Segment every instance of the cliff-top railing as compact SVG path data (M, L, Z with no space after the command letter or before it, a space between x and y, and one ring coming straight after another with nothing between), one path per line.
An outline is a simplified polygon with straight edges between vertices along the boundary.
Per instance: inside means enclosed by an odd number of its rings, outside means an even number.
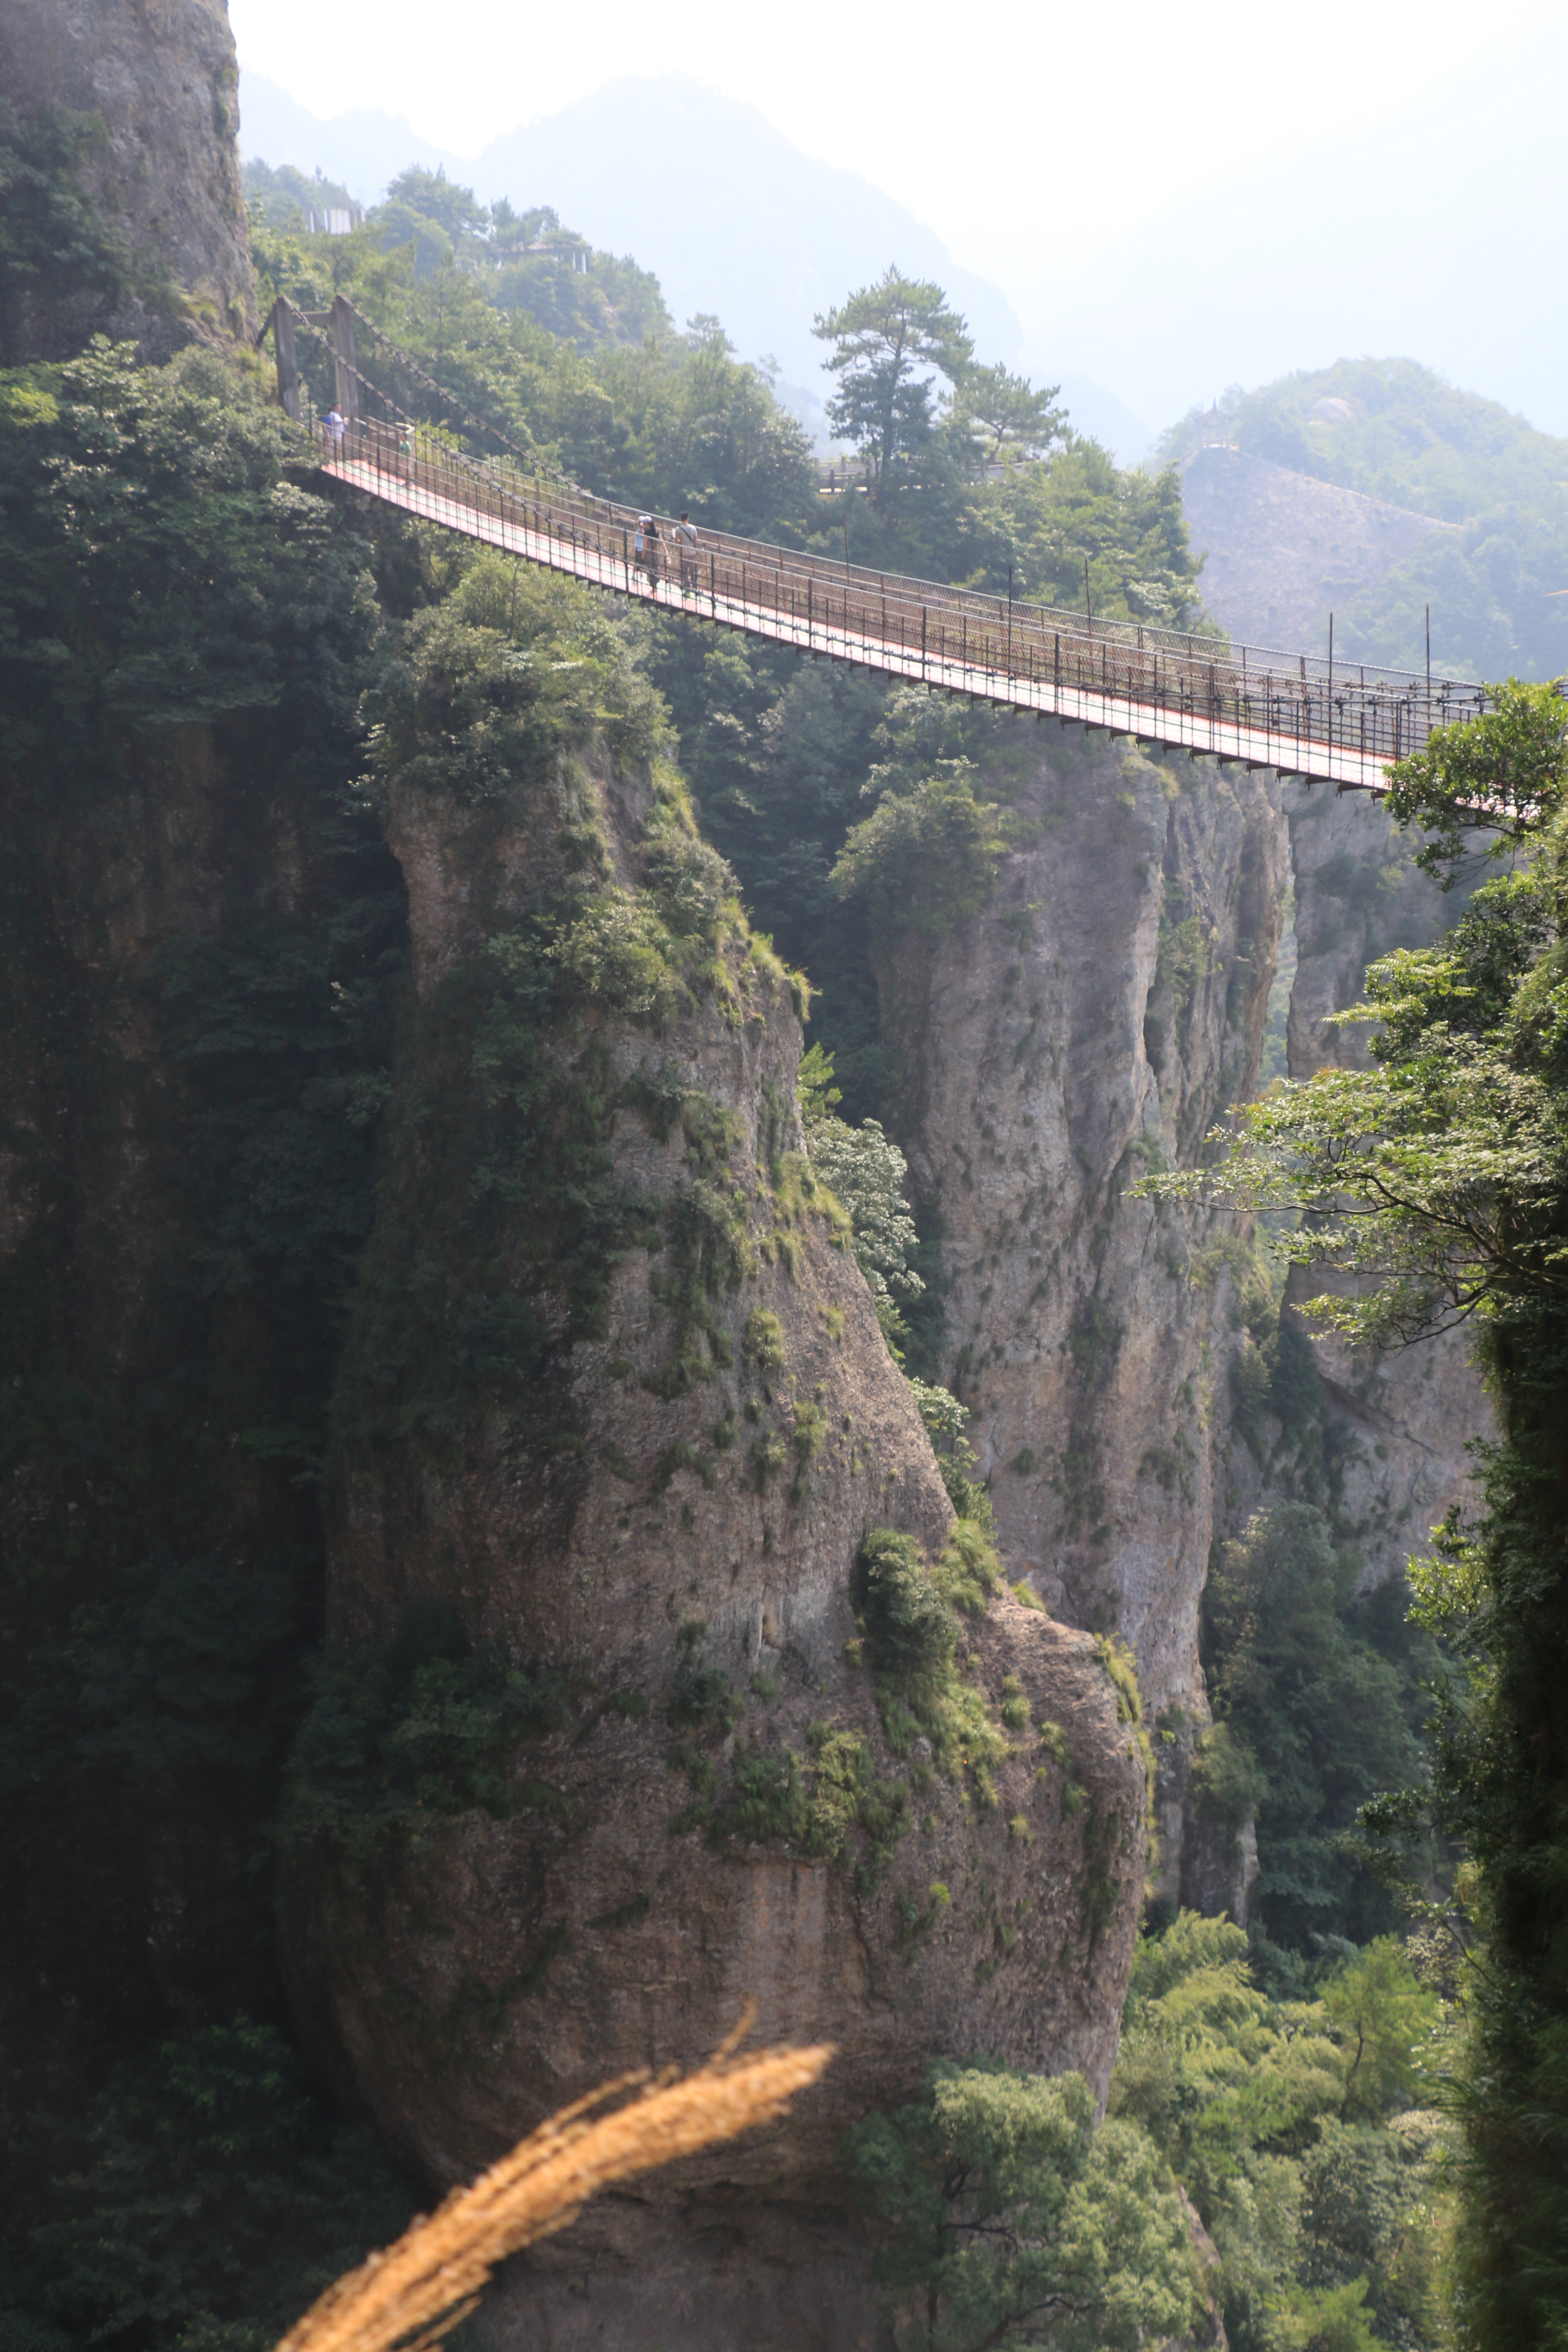
M1477 684L1273 650L884 572L697 526L697 546L683 546L671 519L658 515L639 551L639 509L531 469L525 454L479 460L453 446L451 436L408 421L387 425L351 413L333 424L310 412L323 472L382 501L512 554L660 608L954 694L1191 751L1374 793L1386 790L1388 765L1423 748L1434 729L1479 715L1485 690ZM380 394L340 348L340 383L385 401Z

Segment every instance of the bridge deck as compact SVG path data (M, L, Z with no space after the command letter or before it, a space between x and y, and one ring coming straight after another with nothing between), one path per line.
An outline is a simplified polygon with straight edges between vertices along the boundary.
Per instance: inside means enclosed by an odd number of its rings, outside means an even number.
M634 555L635 510L467 459L426 434L353 421L346 439L323 436L322 471L386 503L521 558L666 610L955 694L1176 748L1370 792L1384 791L1388 764L1421 747L1433 727L1474 715L1483 706L1480 688L1446 682L1436 695L1422 679L1387 671L1340 674L1305 657L1254 650L870 572L706 530L682 579L679 545L662 525L655 571Z

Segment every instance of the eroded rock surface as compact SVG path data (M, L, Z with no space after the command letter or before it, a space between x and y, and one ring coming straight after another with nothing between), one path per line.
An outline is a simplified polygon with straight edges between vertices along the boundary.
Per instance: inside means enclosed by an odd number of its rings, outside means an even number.
M1225 1104L1247 1097L1254 1081L1284 895L1284 840L1272 779L1053 737L1012 808L1026 839L1002 860L994 894L980 915L936 940L907 932L879 971L884 1018L910 1080L900 1128L926 1213L942 1231L948 1377L973 1413L969 1433L992 1486L1000 1542L1054 1611L1070 1623L1119 1633L1131 1645L1150 1716L1207 1721L1197 1646L1198 1607L1214 1527L1211 1445L1226 1407L1226 1269L1194 1255L1205 1235L1128 1194L1141 1174L1192 1157ZM1180 1784L1173 1780L1161 1805L1167 1872L1179 1866Z
M958 1672L1005 1739L989 1776L944 1776L915 1726L890 1738L860 1644L855 1559L868 1528L900 1529L934 1559L954 1524L936 1463L842 1234L815 1198L794 1108L800 1032L784 976L732 935L727 980L658 1030L590 1002L551 1047L563 1068L592 1069L607 1113L612 1187L645 1203L643 1236L621 1253L593 1332L572 1338L563 1300L539 1302L561 1344L527 1408L476 1410L445 1442L378 1446L353 1435L364 1351L351 1336L334 1486L329 1611L340 1635L387 1637L410 1604L432 1600L570 1688L570 1715L516 1759L517 1809L463 1811L363 1871L321 1849L295 1854L285 1898L286 1939L301 2007L384 2127L441 2181L470 2173L560 2104L624 2068L697 2061L754 2000L762 2035L832 2040L837 2062L785 2125L610 2200L506 2288L531 2342L650 2342L642 2298L651 2265L700 2345L744 2288L758 2345L813 2343L809 2281L784 2298L763 2292L773 2262L836 2278L870 2326L864 2250L835 2203L839 2137L866 2108L910 2095L937 2053L986 2053L1037 2071L1079 2070L1104 2095L1142 1888L1146 1774L1092 1639L1002 1592L962 1623ZM649 780L585 757L571 775L475 812L394 789L390 834L406 877L421 1008L396 1085L416 1094L449 992L532 900L560 837L601 826L610 889L638 890ZM784 1768L793 1753L806 1790L847 1755L903 1820L878 1846L861 1821L832 1860L773 1816L734 1812L743 1769ZM690 1324L693 1218L729 1233L730 1267L702 1291L700 1332ZM387 1174L382 1213L416 1233L426 1197L416 1147ZM736 1705L683 1736L680 1708L695 1671Z
M145 356L161 360L193 331L254 335L256 296L237 150L237 68L226 0L8 0L0 16L0 90L26 114L49 105L102 118L108 139L83 167L83 184L124 231L144 284L117 310L100 316L88 297L60 306L42 289L26 320L13 322L17 361L66 356L96 329L141 344ZM155 282L163 279L180 299L170 301Z

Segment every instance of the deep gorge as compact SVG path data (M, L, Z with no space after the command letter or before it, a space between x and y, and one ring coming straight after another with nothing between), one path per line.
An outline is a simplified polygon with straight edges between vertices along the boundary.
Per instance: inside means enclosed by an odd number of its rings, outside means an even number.
M140 2148L156 2052L200 2052L259 2138L232 2161L293 2187L292 2257L213 2342L258 2344L365 2244L603 2075L700 2058L754 1999L763 2036L833 2039L837 2065L784 2126L639 2184L507 2273L483 2321L499 2344L888 2344L868 2209L846 2199L847 2134L914 2100L933 2060L1081 2079L1104 2109L1127 2001L1160 2006L1140 1926L1186 1912L1210 1964L1240 1969L1249 1919L1277 1999L1307 1999L1314 1937L1389 1933L1376 1890L1321 1855L1271 1888L1270 1822L1213 1720L1226 1670L1205 1588L1264 1510L1295 1512L1399 1713L1415 1677L1375 1598L1460 1488L1479 1391L1460 1345L1364 1360L1306 1337L1279 1251L1247 1223L1151 1202L1140 1180L1199 1160L1213 1125L1257 1091L1289 899L1298 955L1287 1013L1289 1074L1364 1051L1325 1020L1358 998L1369 959L1436 936L1447 910L1378 806L956 707L631 614L321 488L227 319L141 276L133 305L108 265L59 320L10 318L4 392L5 892L0 1208L10 1824L2 1990L11 2179L73 2172L66 2207L37 2221L45 2352L89 2324L129 2346L177 2340L40 2246L93 2170L83 2119ZM815 1164L798 1066L808 1043L828 1054L845 1122L877 1121L906 1158L920 1284L880 1320L848 1216ZM144 54L222 78L221 8L188 0ZM232 125L206 112L213 217L230 217ZM939 1454L910 1375L965 1409ZM559 419L581 362L529 346ZM1186 2342L1224 2340L1199 2263Z

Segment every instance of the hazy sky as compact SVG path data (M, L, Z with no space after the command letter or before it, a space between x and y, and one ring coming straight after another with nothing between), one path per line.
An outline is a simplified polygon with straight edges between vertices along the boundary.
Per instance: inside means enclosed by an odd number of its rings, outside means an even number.
M462 153L622 74L684 72L752 102L806 152L857 169L929 221L958 259L1000 283L1025 324L1027 356L1068 325L1086 347L1059 355L1136 397L1140 327L1125 306L1157 286L1149 334L1184 341L1179 287L1189 279L1208 317L1162 379L1205 391L1352 352L1400 349L1461 374L1491 362L1489 392L1568 431L1568 379L1555 253L1562 214L1560 95L1568 64L1568 8L1559 0L1321 1L1271 8L1254 0L1124 0L1121 6L1001 5L967 14L921 7L850 10L804 0L786 9L691 0L601 0L593 11L520 9L513 0L381 0L372 12L306 0L229 0L241 61L326 116L360 105L407 115L423 134ZM1545 309L1509 359L1494 325L1463 330L1480 257L1538 237ZM649 168L689 172L694 207L724 200L703 182L701 155L664 155L650 123ZM1561 420L1539 413L1560 383Z

